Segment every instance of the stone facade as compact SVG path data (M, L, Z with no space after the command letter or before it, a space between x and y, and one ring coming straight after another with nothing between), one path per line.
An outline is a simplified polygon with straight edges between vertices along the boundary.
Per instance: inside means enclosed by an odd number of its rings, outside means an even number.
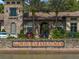
M6 31L6 32L11 33L11 26L12 28L11 24L14 23L16 24L16 33L19 33L22 28L23 18L22 19L23 13L23 9L22 2L19 3L21 4L7 4L7 1L5 1L6 4L4 6L4 27ZM10 11L11 13L10 8L16 8L16 11L17 15L15 16L10 16ZM14 2L16 2L15 0Z
M2 18L1 20L0 18L0 20L1 26L0 25L1 29L5 29L7 31L5 32L11 33L12 31L15 32L13 31L17 32L15 34L21 33L20 32L20 30L24 28L25 35L28 31L28 28L32 28L33 30L33 26L35 29L34 34L35 32L36 37L38 37L38 35L42 34L40 33L44 31L44 29L42 27L43 24L46 24L47 27L46 27L48 31L49 34L51 34L51 28L52 30L55 26L55 13L53 12L48 13L40 12L35 14L36 16L34 21L34 27L33 24L30 24L33 23L32 16L32 15L30 12L28 18L25 14L25 17L23 17L23 13L24 15L23 10L23 3L20 1L19 3L18 0L16 1L8 1L6 0L4 6L4 12L3 17L4 15L3 19L2 17L1 15L0 17L1 19ZM63 27L66 31L70 32L71 30L71 23L74 23L72 22L77 23L77 32L79 32L79 25L78 27L79 23L79 11L75 11L77 12L60 12L58 16L59 19L57 24L59 24L56 26ZM16 8L16 11L17 15L16 16L12 16L10 15L11 11L10 8ZM70 18L74 18L75 21L71 21L73 20ZM16 25L12 25L13 24L14 24ZM30 23L28 22L32 22ZM11 27L13 26L13 28Z

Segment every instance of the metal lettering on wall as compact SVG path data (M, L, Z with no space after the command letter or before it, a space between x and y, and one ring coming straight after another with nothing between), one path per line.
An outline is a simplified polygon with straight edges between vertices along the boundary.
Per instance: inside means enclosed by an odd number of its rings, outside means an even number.
M52 41L14 41L12 42L12 46L16 48L46 48L44 47L49 48L55 47L56 49L56 47L59 48L66 46L65 45L64 41L56 41L50 40Z

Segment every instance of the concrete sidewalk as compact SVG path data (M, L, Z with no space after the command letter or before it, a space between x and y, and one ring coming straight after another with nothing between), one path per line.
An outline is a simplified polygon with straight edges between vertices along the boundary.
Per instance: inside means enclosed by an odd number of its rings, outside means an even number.
M0 54L79 54L79 48L0 48Z

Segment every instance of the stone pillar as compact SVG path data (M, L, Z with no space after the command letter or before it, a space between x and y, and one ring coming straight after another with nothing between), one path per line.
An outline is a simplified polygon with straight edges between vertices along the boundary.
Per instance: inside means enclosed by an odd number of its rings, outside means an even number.
M70 30L71 25L70 24L71 22L69 16L66 20L66 31L70 32L71 28Z
M52 31L53 27L52 29L52 23L54 23L50 21L49 24L49 35L48 39L52 39Z
M36 29L35 33L36 31L35 37L38 38L39 38L40 30L40 24L38 23L36 23Z

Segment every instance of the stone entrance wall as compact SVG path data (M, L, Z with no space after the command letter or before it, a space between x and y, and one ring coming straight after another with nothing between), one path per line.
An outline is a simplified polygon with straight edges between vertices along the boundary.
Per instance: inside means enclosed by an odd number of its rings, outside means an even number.
M66 39L68 40L64 40L65 44L64 48L79 48L79 40L74 40ZM0 48L12 48L12 41L19 40L17 39L0 39Z

